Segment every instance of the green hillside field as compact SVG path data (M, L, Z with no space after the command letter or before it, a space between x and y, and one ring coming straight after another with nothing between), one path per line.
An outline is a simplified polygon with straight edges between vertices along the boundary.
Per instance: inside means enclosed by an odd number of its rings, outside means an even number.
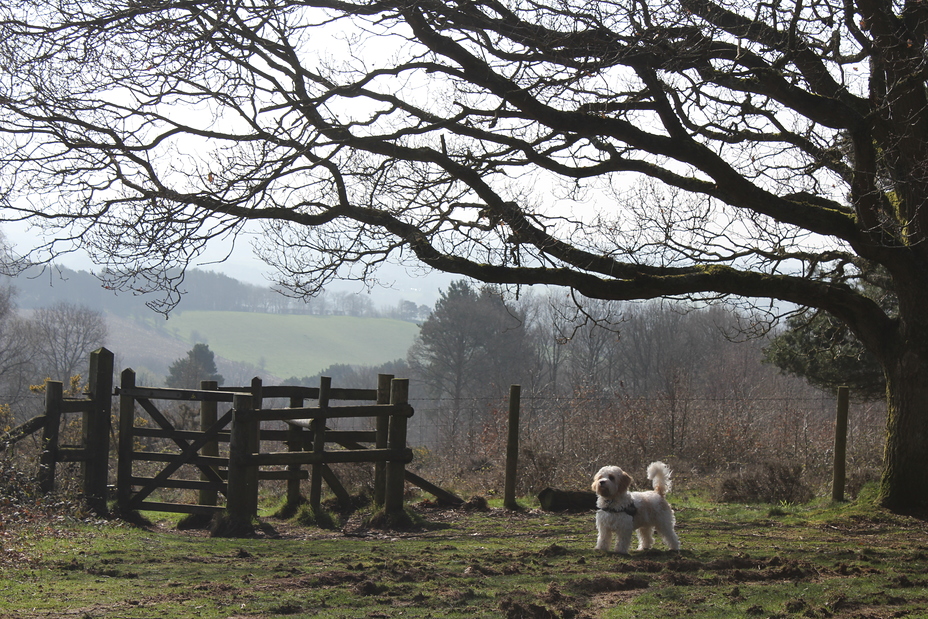
M206 343L215 354L226 359L254 364L281 378L311 376L334 364L377 365L405 357L418 332L417 324L392 319L331 316L288 315L215 311L184 311L171 316L165 327L176 337L192 345L201 342Z

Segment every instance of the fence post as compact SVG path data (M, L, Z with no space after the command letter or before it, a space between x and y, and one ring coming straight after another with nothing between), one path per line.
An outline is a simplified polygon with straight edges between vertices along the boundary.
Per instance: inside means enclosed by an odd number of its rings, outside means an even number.
M55 476L58 453L58 442L63 400L63 383L59 381L47 381L45 396L45 417L42 442L42 452L40 458L40 466L38 474L40 490L44 493L51 493L55 487Z
M255 452L258 427L258 422L252 414L253 408L253 396L249 394L234 394L233 399L233 415L230 435L229 452L227 509L231 527L234 531L250 528L252 521L257 515L258 491L258 468L250 462L250 456Z
M309 502L314 514L318 516L321 505L321 490L324 464L317 463L312 465L312 473ZM322 454L325 448L325 432L326 418L317 416L312 422L313 436L313 453ZM329 406L331 377L322 376L320 380L318 406L321 412Z
M85 498L91 510L100 516L107 513L107 498L113 383L114 354L104 347L90 353L89 383L91 407L83 416L83 444L86 455L83 465L84 473L84 490Z
M386 515L393 515L403 512L405 479L405 463L401 460L389 460L386 465L386 484L384 502L384 511ZM407 415L404 413L391 415L389 429L389 449L398 451L406 448ZM408 404L408 395L409 379L394 379L391 383L391 394L390 405Z
M510 390L506 466L504 492L504 508L516 511L519 507L516 501L516 485L518 474L518 462L519 440L520 397L521 389L520 385L511 385Z
M290 464L287 468L290 475L287 481L287 508L294 509L303 502L303 498L301 494L300 464ZM289 424L287 445L290 452L303 451L303 434L304 430L300 426ZM304 401L301 396L291 396L289 403L290 408L299 408L303 407Z
M135 387L136 375L132 369L128 368L121 373L119 404L119 415L117 445L117 506L119 511L124 514L128 513L131 499L133 457L134 443L135 398L124 393Z
M849 402L849 388L845 386L839 386L837 396L837 405L835 431L834 448L833 482L832 487L832 500L838 502L844 500L844 490L846 478L846 455Z
M385 500L386 486L386 462L379 461L374 464L374 503L382 506ZM376 417L375 438L375 449L385 449L388 445L388 432L390 420L390 415L380 415ZM378 379L376 404L381 405L390 404L391 384L394 376L389 374L379 374Z
M218 402L202 400L200 404L200 426L201 432L206 432L218 421ZM199 505L216 506L218 499L218 491L210 488L199 489L198 501ZM201 446L200 453L205 456L219 456L219 445L217 440L212 440ZM202 380L200 384L200 390L218 390L218 382L213 380ZM210 479L201 471L200 478L204 482Z

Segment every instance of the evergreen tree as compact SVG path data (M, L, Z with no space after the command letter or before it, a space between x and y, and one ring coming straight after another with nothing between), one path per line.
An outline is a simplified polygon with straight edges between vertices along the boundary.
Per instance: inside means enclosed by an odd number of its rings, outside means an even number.
M876 355L865 347L846 324L827 313L806 311L789 319L786 330L777 336L765 350L765 360L787 373L802 377L814 386L831 391L842 385L849 386L854 397L863 400L876 400L886 397L886 381L883 369ZM857 287L861 294L873 300L890 316L898 316L898 300L893 290L893 284L885 269L871 263L859 262L861 282Z
M165 381L168 387L184 389L194 389L199 388L200 382L206 380L212 380L221 385L225 379L217 371L214 354L209 348L207 344L198 343L188 352L186 357L178 358L169 368L169 373Z
M840 386L848 386L856 399L875 400L885 397L885 379L877 358L866 349L846 326L829 315L817 313L810 318L799 316L791 318L787 324L787 330L777 336L765 350L765 360L787 373L805 378L812 385L833 392Z
M533 348L528 337L523 316L508 305L489 286L476 291L466 280L457 280L441 293L433 311L421 326L420 332L408 355L410 368L425 385L432 397L448 397L457 401L464 397L497 395L504 392L511 383L521 382L526 367L533 357Z

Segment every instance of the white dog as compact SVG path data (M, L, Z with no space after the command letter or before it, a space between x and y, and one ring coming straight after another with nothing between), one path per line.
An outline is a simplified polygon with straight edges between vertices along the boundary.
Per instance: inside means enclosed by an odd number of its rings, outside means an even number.
M642 492L628 492L633 479L618 466L607 466L600 469L593 478L592 489L598 496L596 522L598 533L596 550L608 551L615 535L614 551L628 555L632 531L636 529L639 540L638 551L652 548L654 529L658 532L671 550L680 550L680 543L674 530L675 520L673 510L665 498L671 487L671 471L667 465L660 461L649 464L647 475L655 490Z

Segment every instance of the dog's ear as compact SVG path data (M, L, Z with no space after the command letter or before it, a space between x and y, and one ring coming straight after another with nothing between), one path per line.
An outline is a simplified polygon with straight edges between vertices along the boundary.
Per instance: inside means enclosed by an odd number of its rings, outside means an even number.
M599 486L600 475L598 472L594 477L592 482L592 486L591 487L593 492L598 492Z
M619 494L627 492L633 482L633 478L629 475L623 471L620 477L617 482Z

